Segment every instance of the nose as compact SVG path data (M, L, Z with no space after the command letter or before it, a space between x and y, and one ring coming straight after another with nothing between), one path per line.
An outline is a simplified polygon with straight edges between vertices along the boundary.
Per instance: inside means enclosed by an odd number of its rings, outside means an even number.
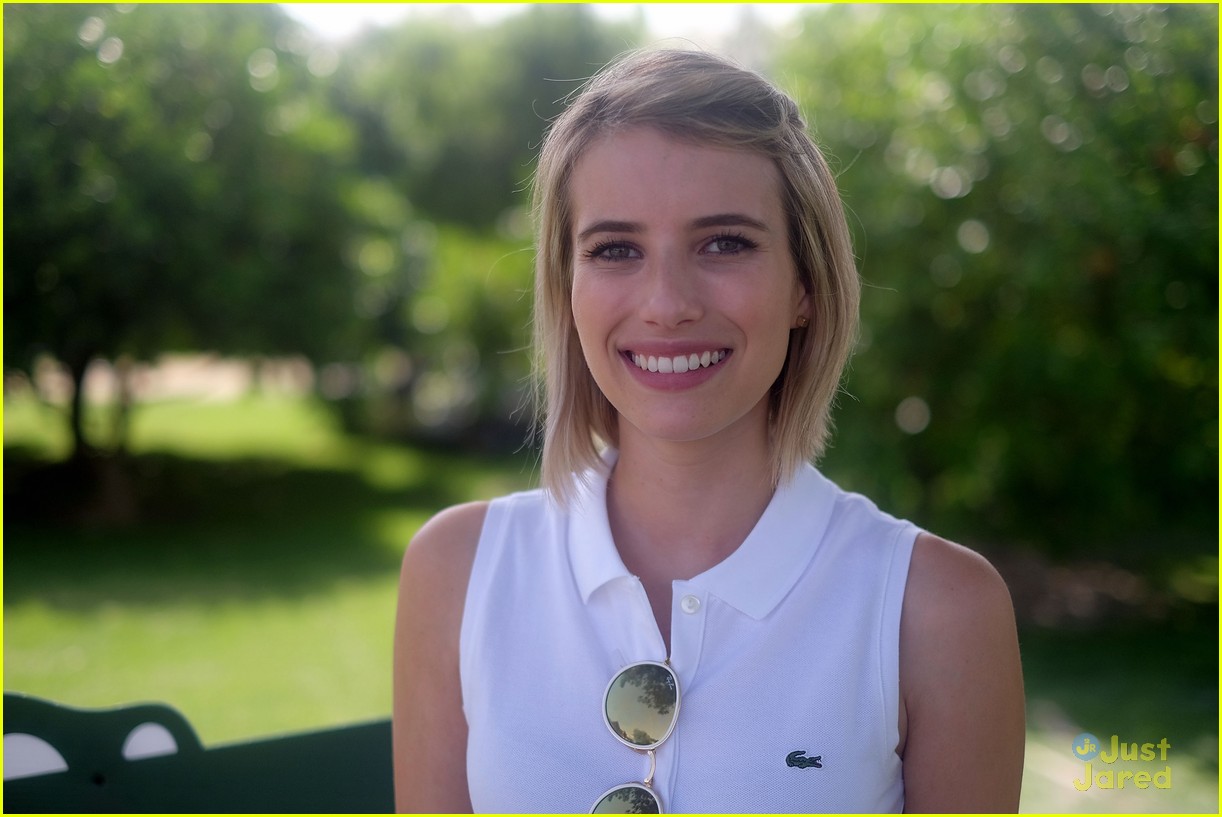
M670 329L698 320L703 314L704 310L698 272L680 258L669 254L656 254L647 265L645 278L647 282L641 311L642 317L646 322Z

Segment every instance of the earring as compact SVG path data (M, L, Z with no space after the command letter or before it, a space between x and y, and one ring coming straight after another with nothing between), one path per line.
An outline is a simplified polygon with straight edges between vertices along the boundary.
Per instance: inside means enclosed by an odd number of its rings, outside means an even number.
M797 317L797 328L805 328L809 325L809 320L805 315L801 315Z

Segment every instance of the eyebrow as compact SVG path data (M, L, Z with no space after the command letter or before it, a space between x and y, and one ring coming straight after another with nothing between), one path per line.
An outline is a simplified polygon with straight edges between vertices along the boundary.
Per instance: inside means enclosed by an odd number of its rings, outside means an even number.
M691 222L690 229L705 229L711 227L748 227L764 232L769 232L768 226L758 219L739 213L724 213L700 217ZM635 234L643 231L643 226L636 222L613 220L602 220L594 223L580 232L577 237L578 242L583 242L598 233L624 233Z
M698 218L691 225L693 229L700 229L712 227L744 226L768 233L769 229L764 222L746 215L737 213L725 213Z

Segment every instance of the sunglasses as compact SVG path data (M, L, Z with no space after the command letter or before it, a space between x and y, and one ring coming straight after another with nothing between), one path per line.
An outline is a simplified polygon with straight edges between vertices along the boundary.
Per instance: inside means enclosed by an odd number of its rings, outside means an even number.
M660 797L653 791L652 782L656 766L654 752L671 734L676 723L680 701L678 678L667 664L653 661L642 661L627 666L612 678L605 692L603 709L604 721L615 738L630 748L647 754L650 761L649 774L642 783L627 783L614 787L601 795L590 809L590 813L615 813L658 814L663 812Z

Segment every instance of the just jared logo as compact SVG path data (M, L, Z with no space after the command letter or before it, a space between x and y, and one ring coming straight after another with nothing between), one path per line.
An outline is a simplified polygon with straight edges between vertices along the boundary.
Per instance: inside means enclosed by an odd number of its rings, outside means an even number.
M1119 760L1166 763L1170 745L1167 739L1163 738L1157 743L1122 743L1117 735L1112 735L1109 747L1105 749L1098 738L1089 733L1082 733L1075 738L1072 745L1074 758L1086 762L1082 779L1074 778L1073 785L1079 791L1085 792L1093 787L1103 790L1124 789L1127 783L1133 788L1148 789L1152 783L1156 789L1171 789L1171 768L1169 764L1153 770L1114 769L1110 767ZM1107 768L1097 769L1096 762Z

